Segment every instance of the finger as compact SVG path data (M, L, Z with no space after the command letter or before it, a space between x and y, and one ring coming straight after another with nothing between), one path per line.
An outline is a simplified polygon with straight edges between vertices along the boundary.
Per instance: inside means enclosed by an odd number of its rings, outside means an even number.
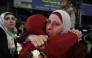
M45 43L46 42L48 37L47 35L39 35L42 39Z
M39 47L44 44L44 41L43 43L41 37L38 37L40 38L36 40L37 46Z
M44 45L45 42L41 36L39 40L39 41L41 45Z
M47 35L43 35L47 38L49 37Z
M45 45L43 45L39 48L42 49L46 48L45 47Z
M47 43L46 41L43 46L42 44L40 48L41 49L46 48L44 47L48 44Z
M36 42L35 41L33 45L37 48L38 48L38 46Z
M45 36L41 35L40 34L39 39L37 42L39 48L44 48L46 44L46 41L43 40L44 37ZM38 41L39 41L39 42L38 43Z

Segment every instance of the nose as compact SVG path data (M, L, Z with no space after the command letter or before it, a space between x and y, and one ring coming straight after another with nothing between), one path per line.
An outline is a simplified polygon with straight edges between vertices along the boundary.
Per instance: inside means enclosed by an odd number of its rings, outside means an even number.
M11 24L13 21L11 18L10 20Z
M51 23L50 22L47 26L48 31L49 30L52 30L53 28Z

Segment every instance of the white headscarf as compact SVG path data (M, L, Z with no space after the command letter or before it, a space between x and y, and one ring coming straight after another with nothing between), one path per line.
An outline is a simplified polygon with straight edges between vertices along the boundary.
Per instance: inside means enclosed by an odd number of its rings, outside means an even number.
M69 31L71 26L70 21L70 16L69 15L66 11L62 10L56 10L51 13L56 12L60 13L60 14L62 18L63 23L62 21L63 24L63 32L62 30L61 34L66 33Z
M4 18L7 13L11 13L12 14L11 12L4 12L6 13L2 13L0 17L0 26L5 32L7 37L8 43L8 47L10 50L11 55L13 55L13 54L15 50L15 45L14 40L17 36L17 29L15 27L14 30L11 30L7 29L4 23Z

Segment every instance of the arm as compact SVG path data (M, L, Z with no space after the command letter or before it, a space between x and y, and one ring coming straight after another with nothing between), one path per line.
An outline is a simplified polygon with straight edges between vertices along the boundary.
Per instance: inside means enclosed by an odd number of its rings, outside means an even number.
M69 32L70 33L64 34L64 35L57 35L57 36L52 36L52 37L48 38L48 41L47 44L45 45L45 48L42 49L39 49L40 52L42 52L47 55L48 57L53 58L53 57L56 57L57 58L57 57L59 58L62 57L75 43L78 42L78 37L76 36L76 34ZM29 53L35 49L37 48L33 47L32 43L30 42L30 44L27 44L25 43L25 45L24 48L22 49L22 53L20 54L23 56L25 55L25 56L28 55L28 53ZM27 52L26 50L28 50ZM26 55L25 55L26 52ZM67 43L69 43L67 44ZM23 50L23 49L25 49ZM68 37L67 37L68 36ZM27 42L28 43L28 42ZM25 51L25 52L24 52ZM24 53L24 54L23 53Z
M69 32L68 33L61 36L62 37L57 36L57 37L48 38L48 40L47 44L44 49L40 49L40 51L44 52L48 57L53 58L54 57L59 58L63 57L70 48L77 42L78 42L78 36L77 38L76 34Z
M18 42L23 44L24 43L31 41L31 42L36 48L41 46L41 48L45 47L41 45L44 45L47 41L48 36L46 35L36 35L30 34L26 32L22 34L22 36L21 34L19 38L17 38L17 40Z
M24 33L20 35L17 39L17 42L22 43L22 44L25 43L26 38L30 35L29 34L25 32Z

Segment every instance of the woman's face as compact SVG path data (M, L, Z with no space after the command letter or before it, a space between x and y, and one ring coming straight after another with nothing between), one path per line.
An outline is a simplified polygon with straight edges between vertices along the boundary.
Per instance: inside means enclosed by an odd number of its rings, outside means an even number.
M16 22L16 20L14 16L10 14L9 14L5 16L4 19L4 23L6 27L6 28L10 29L14 29Z
M61 20L57 15L53 14L51 14L48 20L46 27L46 31L49 37L50 36L61 34L62 30L63 30L63 26Z
M68 0L63 0L63 6L68 6L68 2L69 4Z

